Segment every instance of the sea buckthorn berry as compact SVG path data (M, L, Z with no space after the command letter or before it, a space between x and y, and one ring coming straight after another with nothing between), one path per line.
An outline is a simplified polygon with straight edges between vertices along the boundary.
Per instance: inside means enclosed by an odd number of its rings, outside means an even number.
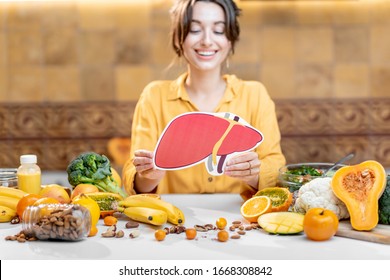
M218 218L216 222L216 224L217 228L221 230L225 228L227 224L227 220L225 218L221 217L222 218Z
M226 242L229 238L229 233L227 231L223 230L222 230L220 231L219 231L217 235L218 239L218 241L222 242Z
M186 236L186 238L190 240L194 239L196 237L197 233L197 231L193 228L188 228L185 230Z
M104 225L109 226L111 226L117 224L117 218L113 216L106 216L103 221L104 223Z
M166 235L166 231L162 229L157 230L155 232L155 236L156 240L161 241L165 239Z

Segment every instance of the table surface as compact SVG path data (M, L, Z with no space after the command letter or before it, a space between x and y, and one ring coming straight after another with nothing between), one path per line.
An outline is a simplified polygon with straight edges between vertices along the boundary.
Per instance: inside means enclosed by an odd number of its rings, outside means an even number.
M140 224L140 237L132 239L128 237L132 229L125 229L126 217L121 217L118 222L118 229L123 229L125 233L124 238L104 238L100 236L108 227L103 225L103 221L99 220L98 227L99 231L97 235L77 242L55 241L34 241L22 243L14 241L6 241L5 236L20 233L21 225L13 225L6 223L0 223L0 259L4 260L57 259L73 260L78 259L90 260L94 259L141 260L202 260L206 259L225 260L255 259L266 260L346 260L390 259L390 245L355 240L336 236L327 241L317 242L308 240L304 234L292 235L272 235L260 230L247 231L240 239L230 239L226 242L220 242L216 240L217 231L199 232L195 240L187 240L184 233L180 234L168 234L164 241L155 241L154 232L158 227ZM246 221L241 217L239 209L242 203L241 196L234 194L196 194L192 195L176 194L162 195L162 199L170 202L182 209L186 217L185 227L192 227L196 225L214 224L219 217L225 217L230 225L234 220ZM172 226L168 224L164 226Z

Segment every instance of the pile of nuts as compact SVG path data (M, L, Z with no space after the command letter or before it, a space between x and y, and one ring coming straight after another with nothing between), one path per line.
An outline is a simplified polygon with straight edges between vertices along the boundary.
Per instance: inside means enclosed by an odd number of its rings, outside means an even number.
M34 241L39 240L36 237L30 234L26 233L23 230L19 233L15 235L7 236L6 235L5 240L10 241L17 241L21 243L23 243L27 241Z
M258 229L259 227L259 225L255 223L253 223L249 225L245 225L240 221L233 221L231 227L230 225L229 229L231 232L235 232L232 236L231 234L231 239L239 239L241 236L246 234L246 231L249 231L253 229Z
M102 237L113 237L120 238L124 237L124 231L122 230L117 231L117 227L114 223L114 225L110 226L106 231L101 234ZM128 229L130 228L136 230L131 231L129 235L130 238L135 238L139 236L140 235L140 231L137 229L139 225L139 223L134 221L130 221L126 223L125 227Z
M73 211L77 211L80 206L78 205L73 205L73 207L68 209L59 209L52 211L49 215L41 217L31 228L32 233L39 239L45 240L46 239L78 240L83 238L85 234L83 219L74 215L73 216Z

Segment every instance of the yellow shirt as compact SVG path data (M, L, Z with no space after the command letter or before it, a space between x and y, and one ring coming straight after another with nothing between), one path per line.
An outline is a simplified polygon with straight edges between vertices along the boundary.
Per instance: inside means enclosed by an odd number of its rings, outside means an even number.
M265 88L261 83L254 81L243 81L232 75L224 75L227 85L224 96L214 112L227 112L235 114L263 133L264 140L255 150L258 154L261 161L259 185L258 189L276 185L278 169L285 164L285 159L281 151L280 142L280 133L275 112L275 104L270 98ZM184 74L174 81L155 81L146 86L138 102L134 112L131 137L132 141L130 158L124 166L122 176L125 189L129 194L134 194L134 179L136 171L132 161L135 150L142 149L154 151L158 140L167 124L174 118L183 113L199 111L191 101L183 85L188 74ZM160 193L241 193L252 194L257 191L240 180L223 175L219 176L211 176L207 171L205 164L199 164L188 168L180 170L168 171L158 185L156 192Z

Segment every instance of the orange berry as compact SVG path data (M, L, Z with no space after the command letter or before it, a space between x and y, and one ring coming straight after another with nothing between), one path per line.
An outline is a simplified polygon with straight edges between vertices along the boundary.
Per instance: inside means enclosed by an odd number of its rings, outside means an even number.
M229 233L227 231L223 230L221 230L220 232L219 230L217 237L218 237L218 241L222 242L226 242L229 238Z
M155 231L155 236L156 240L161 241L165 239L166 235L166 231L161 229Z
M193 228L187 228L185 232L186 234L186 238L190 240L194 239L196 236L197 235L197 231Z
M225 228L227 224L227 220L225 218L221 217L222 218L218 218L216 222L216 224L217 228L221 230Z
M104 225L109 226L111 226L117 224L117 218L116 218L113 216L106 216L103 221L104 221Z

